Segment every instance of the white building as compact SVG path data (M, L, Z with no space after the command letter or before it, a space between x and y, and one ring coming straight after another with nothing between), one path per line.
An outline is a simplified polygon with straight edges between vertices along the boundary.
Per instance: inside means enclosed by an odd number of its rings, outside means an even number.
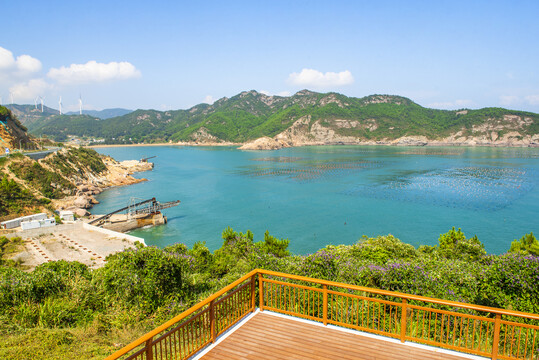
M43 220L47 219L47 214L45 213L38 213L40 214L36 214L25 216L10 220L0 223L0 227L3 229L10 229L15 228L21 226L21 222L28 221L39 220Z
M59 212L59 217L60 217L62 221L68 221L66 222L73 221L74 221L74 214L72 211L64 210Z
M48 218L50 219L39 220L35 220L25 221L21 222L21 226L22 230L37 229L35 228L48 227L55 226L56 222L54 218Z

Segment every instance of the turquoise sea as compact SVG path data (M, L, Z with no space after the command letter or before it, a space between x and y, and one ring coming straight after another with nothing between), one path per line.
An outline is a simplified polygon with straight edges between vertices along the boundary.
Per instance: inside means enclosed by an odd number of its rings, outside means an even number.
M108 189L97 197L100 202L91 212L101 214L127 205L131 198L144 199L155 197L162 202L180 199L180 206L163 211L169 220L167 225L133 231L133 235L145 238L147 244L162 247L178 242L191 246L195 241L204 241L212 251L222 245L221 232L228 226L238 231L253 230L256 240L261 240L266 230L275 236L291 239L290 251L300 254L311 253L328 244L353 244L363 235L391 234L414 246L437 244L439 235L448 231L452 226L461 227L468 237L477 235L490 253L502 253L508 250L512 240L532 231L539 235L539 148L400 147L372 146L326 146L291 148L272 151L241 151L231 147L190 147L165 146L161 147L113 147L96 149L101 153L123 160L154 156L154 171L135 174L150 180L136 185Z

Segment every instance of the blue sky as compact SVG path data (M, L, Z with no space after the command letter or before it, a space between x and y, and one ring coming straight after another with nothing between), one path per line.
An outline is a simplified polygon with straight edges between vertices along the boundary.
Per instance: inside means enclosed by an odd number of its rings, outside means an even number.
M495 106L539 112L539 1L218 1L192 2L170 1L28 1L20 0L2 3L2 28L0 32L0 94L3 104L10 103L11 92L15 103L33 103L36 96L42 96L46 105L57 109L60 95L64 110L78 110L78 98L81 93L85 108L98 109L116 107L166 110L183 108L253 89L271 94L292 94L304 88L325 92L334 91L357 97L378 93L405 96L424 106L450 109Z

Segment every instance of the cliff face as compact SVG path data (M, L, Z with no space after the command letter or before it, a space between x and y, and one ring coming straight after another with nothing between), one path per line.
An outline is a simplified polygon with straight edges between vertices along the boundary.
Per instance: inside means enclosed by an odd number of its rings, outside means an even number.
M11 152L16 149L22 148L23 149L34 149L38 147L34 140L29 137L27 133L27 129L20 123L10 110L0 105L0 149L3 154L6 148Z
M539 134L527 134L525 130L534 123L531 117L506 114L499 118L488 118L480 124L475 124L468 128L464 126L446 136L440 137L428 137L424 135L409 135L394 137L389 134L381 138L370 139L366 136L346 135L353 134L354 130L364 132L375 132L378 128L378 121L374 119L358 120L336 119L323 119L313 121L309 115L297 120L287 129L272 138L260 138L243 145L240 149L257 150L265 150L293 146L322 145L344 144L371 145L377 144L382 145L423 146L429 145L442 146L506 146L539 147ZM389 127L390 132L394 129Z

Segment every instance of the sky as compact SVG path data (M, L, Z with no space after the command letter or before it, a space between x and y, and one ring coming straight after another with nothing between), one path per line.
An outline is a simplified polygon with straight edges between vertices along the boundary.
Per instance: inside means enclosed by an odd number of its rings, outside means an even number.
M348 96L361 97L373 94L403 95L423 106L444 109L496 107L539 112L539 1L456 1L301 1L136 1L54 1L1 0L2 24L0 31L0 95L2 103L33 104L41 95L45 105L58 109L61 95L63 111L77 110L80 96L85 109L125 108L130 109L185 109L203 102L211 103L222 97L231 97L245 90L255 90L273 95L288 96L302 89L324 92L338 92Z

